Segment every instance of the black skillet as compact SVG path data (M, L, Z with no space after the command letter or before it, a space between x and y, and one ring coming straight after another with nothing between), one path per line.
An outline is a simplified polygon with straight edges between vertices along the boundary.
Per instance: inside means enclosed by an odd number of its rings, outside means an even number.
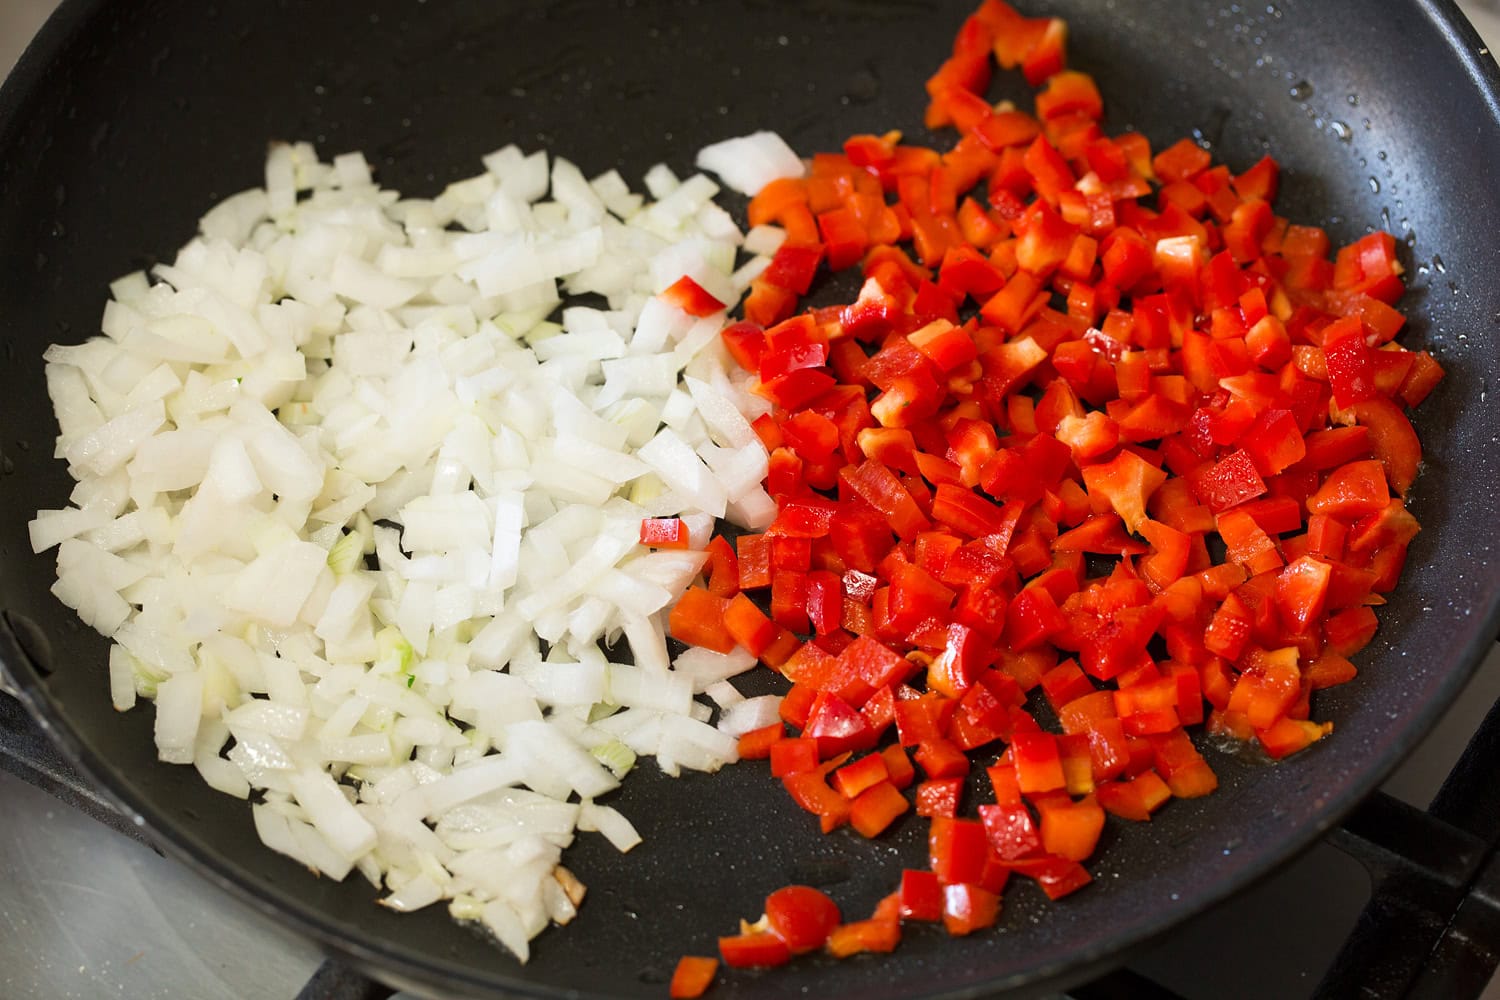
M50 447L55 433L39 361L46 344L95 334L109 279L172 253L215 199L257 183L267 139L312 139L325 154L364 149L386 184L418 194L477 170L479 155L508 142L560 151L592 173L617 166L634 182L659 158L684 173L704 142L773 127L804 153L834 148L848 133L903 128L920 140L924 78L942 58L969 5L912 0L682 3L217 2L198 0L67 0L0 92L0 306L5 362L0 392L0 608L6 612L3 656L33 712L92 777L151 829L165 851L385 980L474 994L659 997L677 955L707 951L773 888L794 880L827 883L851 914L865 914L905 864L921 864L918 822L873 842L815 833L756 764L671 782L644 766L617 800L646 837L627 860L585 835L568 860L592 888L576 926L543 934L525 968L439 911L399 917L374 906L367 884L320 881L257 843L244 804L209 791L191 770L155 763L149 707L119 716L109 708L102 641L48 595L52 557L30 555L24 524L36 508L61 506L71 485ZM1338 244L1383 226L1407 241L1409 342L1438 353L1450 376L1418 414L1428 461L1412 504L1424 527L1356 683L1318 697L1316 713L1337 723L1336 737L1277 767L1214 753L1224 788L1208 800L1174 803L1149 825L1110 828L1089 889L1053 906L1024 884L1007 893L1001 929L954 942L932 927L916 931L885 961L805 961L773 975L730 975L716 996L960 997L1073 982L1260 876L1312 842L1391 770L1460 689L1500 622L1500 570L1495 561L1500 425L1485 400L1500 367L1500 203L1496 65L1451 3L1349 0L1033 2L1026 12L1065 14L1072 24L1071 63L1098 76L1114 130L1141 128L1158 146L1193 133L1237 169L1270 151L1284 166L1282 213L1328 227ZM1019 79L1003 78L991 95L1030 99Z

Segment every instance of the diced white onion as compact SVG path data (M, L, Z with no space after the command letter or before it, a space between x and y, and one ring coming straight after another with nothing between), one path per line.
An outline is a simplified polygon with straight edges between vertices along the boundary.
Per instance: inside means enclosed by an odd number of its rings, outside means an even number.
M775 508L760 486L768 457L748 422L764 409L716 345L725 314L696 319L653 295L685 274L730 308L782 237L764 226L745 235L713 200L718 184L657 166L645 177L650 203L612 172L588 181L571 162L507 147L484 159L485 174L451 183L436 199L402 199L375 186L367 160L353 152L324 164L308 144L272 146L263 187L233 195L209 212L173 262L115 281L97 339L46 351L48 388L60 425L57 452L79 483L69 508L40 511L29 526L34 551L57 548L57 596L112 641L108 673L112 705L125 712L142 696L155 701L155 739L161 760L195 767L209 787L244 800L263 843L332 879L357 870L381 890L383 905L405 913L447 900L455 917L479 922L524 962L536 932L574 918L584 887L557 862L577 831L597 831L623 852L641 840L627 817L592 800L613 790L644 754L666 771L713 770L736 759L735 733L775 717L774 698L743 699L728 681L755 658L693 650L669 662L664 612L701 571L716 517L763 524ZM803 168L779 137L761 133L704 149L698 162L744 192ZM637 543L641 518L682 517L694 549L652 552ZM631 664L603 644L623 635ZM736 272L741 243L757 257Z

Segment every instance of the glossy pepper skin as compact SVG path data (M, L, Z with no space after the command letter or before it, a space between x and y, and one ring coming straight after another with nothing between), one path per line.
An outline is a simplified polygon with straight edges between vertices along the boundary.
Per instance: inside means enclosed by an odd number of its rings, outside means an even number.
M1279 761L1330 735L1331 725L1314 721L1315 691L1350 681L1419 526L1405 506L1423 455L1408 413L1440 384L1441 364L1400 345L1402 270L1394 239L1376 232L1335 251L1324 231L1275 214L1280 168L1269 155L1236 171L1187 138L1154 150L1145 135L1106 133L1103 96L1090 75L1066 67L1067 24L984 0L958 30L952 51L928 81L925 125L958 133L947 150L905 144L900 132L857 135L812 159L808 177L774 181L749 202L749 222L780 225L788 234L722 340L770 408L752 427L770 454L766 484L778 513L766 531L711 541L707 587L691 590L672 615L673 636L715 649L740 644L791 681L778 724L740 738L742 756L763 758L818 829L876 837L917 817L928 822L928 856L868 918L780 936L757 925L720 945L726 964L777 964L813 940L837 958L897 946L903 921L942 922L950 935L974 933L998 921L1007 880L1020 875L1057 900L1089 885L1088 862L1110 822L1147 822L1172 799L1208 796L1219 782L1189 729L1251 742ZM798 310L822 271L859 267L863 282L853 302ZM984 95L995 69L1021 71L1038 90L1034 111L992 105ZM983 795L968 778L977 761L986 770Z

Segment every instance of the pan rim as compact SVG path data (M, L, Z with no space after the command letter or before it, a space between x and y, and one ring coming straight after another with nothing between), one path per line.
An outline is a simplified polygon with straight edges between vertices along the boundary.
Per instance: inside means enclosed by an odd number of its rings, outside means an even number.
M329 951L377 977L477 991L505 990L512 995L539 998L568 997L605 999L611 994L560 988L466 966L447 966L435 957L390 942L372 946L353 937L336 919L260 880L242 877L156 805L115 780L111 766L77 736L43 678L7 634L0 644L0 665L9 669L25 706L67 758L166 853L259 912L285 922ZM1057 989L1087 979L1113 964L1113 958L1161 935L1188 918L1240 892L1306 851L1379 786L1452 704L1471 677L1500 627L1500 590L1481 596L1475 636L1454 654L1431 699L1413 714L1401 739L1393 741L1376 760L1321 806L1316 821L1302 826L1265 855L1168 907L1144 916L1127 930L1063 961L928 996L935 1000L969 1000L1001 990ZM58 57L94 17L120 0L64 0L27 48L0 90L0 149L11 142L24 110L32 104ZM1453 0L1413 0L1414 8L1434 26L1484 100L1491 128L1500 128L1500 67Z

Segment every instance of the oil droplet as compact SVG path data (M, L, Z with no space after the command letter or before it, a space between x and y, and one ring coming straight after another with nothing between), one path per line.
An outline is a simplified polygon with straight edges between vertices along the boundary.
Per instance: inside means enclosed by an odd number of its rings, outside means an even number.
M1432 258L1432 263L1435 269L1440 273L1446 273L1446 266L1440 255L1435 253Z
M1373 176L1368 177L1368 183L1372 193L1379 194L1381 190L1381 186L1379 180Z
M1344 121L1334 120L1329 125L1330 129L1337 138L1342 142L1349 143L1352 139L1352 130Z
M1304 79L1292 85L1289 91L1289 95L1293 100L1300 101L1305 101L1313 95L1313 88L1310 82Z
M1274 4L1268 4L1265 9L1267 14L1274 18L1279 19L1283 16L1281 10Z

